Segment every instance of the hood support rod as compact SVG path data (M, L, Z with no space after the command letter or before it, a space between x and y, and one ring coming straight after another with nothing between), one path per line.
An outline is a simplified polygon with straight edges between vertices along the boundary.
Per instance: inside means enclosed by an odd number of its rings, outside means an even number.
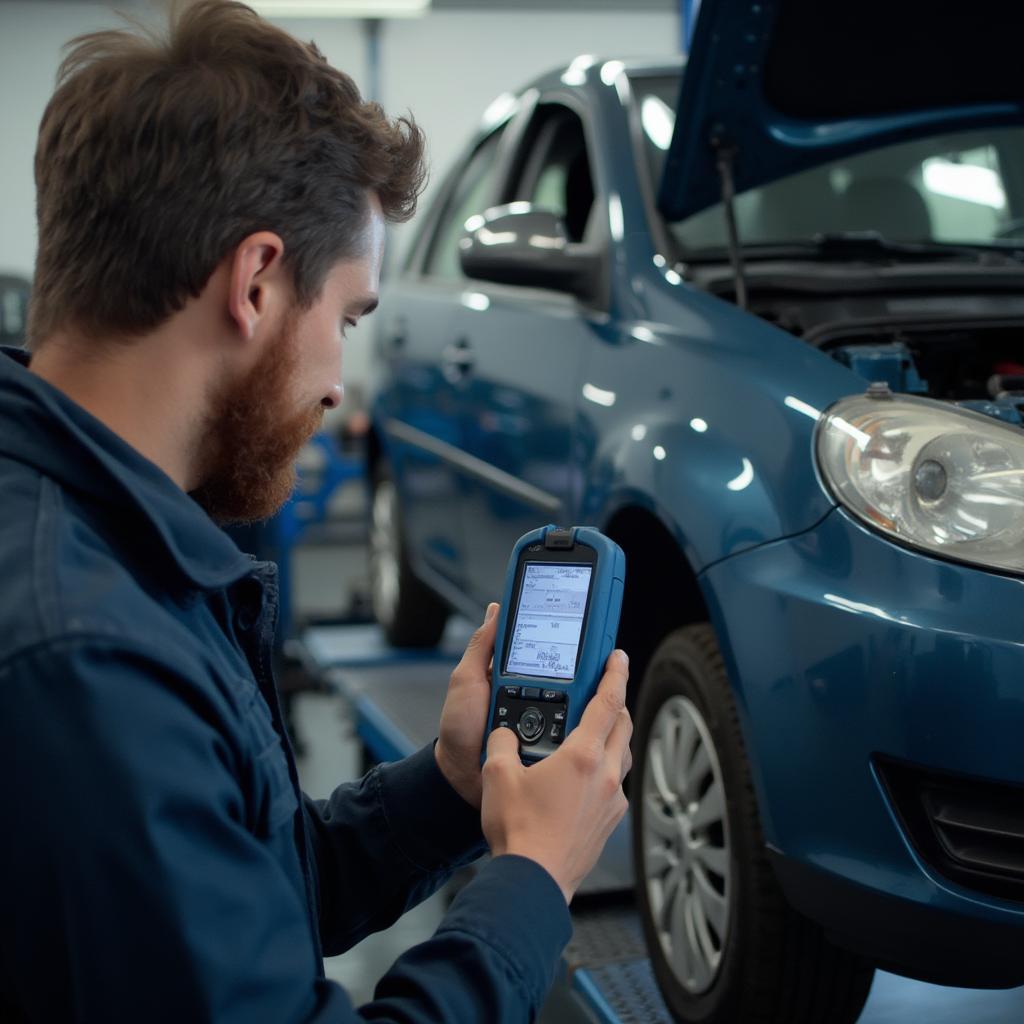
M736 147L725 143L720 137L714 136L712 140L712 145L716 152L716 163L721 181L721 192L727 232L730 261L734 275L737 305L742 310L746 311L748 307L745 273L735 214L735 198L733 169Z

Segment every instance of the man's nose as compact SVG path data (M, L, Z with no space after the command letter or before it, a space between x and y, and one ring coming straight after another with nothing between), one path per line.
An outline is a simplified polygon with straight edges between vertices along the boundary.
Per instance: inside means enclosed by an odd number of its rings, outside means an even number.
M327 409L332 409L337 408L341 404L344 394L344 388L342 384L337 384L322 398L322 406Z

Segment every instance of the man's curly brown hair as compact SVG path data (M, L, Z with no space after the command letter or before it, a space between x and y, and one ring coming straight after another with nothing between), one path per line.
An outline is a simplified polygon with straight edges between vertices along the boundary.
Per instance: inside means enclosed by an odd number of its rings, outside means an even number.
M266 229L281 236L300 307L315 301L333 264L351 256L368 212L368 193L377 193L388 221L411 218L424 183L423 136L410 116L391 120L377 103L363 101L353 79L329 65L314 44L303 44L234 0L196 0L172 6L166 37L141 28L92 33L73 40L58 73L58 86L42 118L35 163L39 244L29 326L30 345L40 343L57 330L68 328L96 337L132 338L153 330L200 293L219 263L248 235Z

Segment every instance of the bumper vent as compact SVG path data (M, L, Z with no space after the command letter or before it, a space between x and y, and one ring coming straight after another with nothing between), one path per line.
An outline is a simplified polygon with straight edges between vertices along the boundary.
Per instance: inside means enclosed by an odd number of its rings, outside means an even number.
M917 852L937 872L965 887L1006 899L1024 901L1024 787L928 771L900 762L879 758L876 763L894 807Z

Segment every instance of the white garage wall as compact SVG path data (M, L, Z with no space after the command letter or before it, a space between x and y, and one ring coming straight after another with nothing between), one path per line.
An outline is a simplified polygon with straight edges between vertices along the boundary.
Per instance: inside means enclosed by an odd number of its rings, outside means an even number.
M391 114L411 111L427 134L431 177L426 203L491 99L584 52L600 56L666 56L678 51L680 32L677 14L630 10L629 0L623 0L623 12L594 14L471 10L438 11L422 18L385 22L380 35L380 99ZM0 271L31 275L36 247L32 161L38 124L53 89L62 45L74 35L119 24L113 4L30 0L0 1ZM353 76L364 90L368 89L365 40L361 23L343 20L283 20L278 23L300 38L315 40L330 61ZM347 347L346 377L351 383L365 379L368 343L365 331L355 331ZM392 232L388 265L393 266L415 224ZM120 7L144 13L154 10L149 0L121 2Z
M100 5L67 3L41 3L24 1L0 4L0 273L7 271L31 276L36 242L32 163L38 124L53 88L62 44L73 36L109 26L111 16Z
M25 0L0 2L0 273L11 272L31 276L36 250L33 159L39 122L53 91L63 44L79 34L123 25L114 8L148 16L154 9L153 3L132 4L132 0L116 4ZM338 20L301 20L281 23L302 39L315 39L327 58L362 83L366 78L361 24Z

